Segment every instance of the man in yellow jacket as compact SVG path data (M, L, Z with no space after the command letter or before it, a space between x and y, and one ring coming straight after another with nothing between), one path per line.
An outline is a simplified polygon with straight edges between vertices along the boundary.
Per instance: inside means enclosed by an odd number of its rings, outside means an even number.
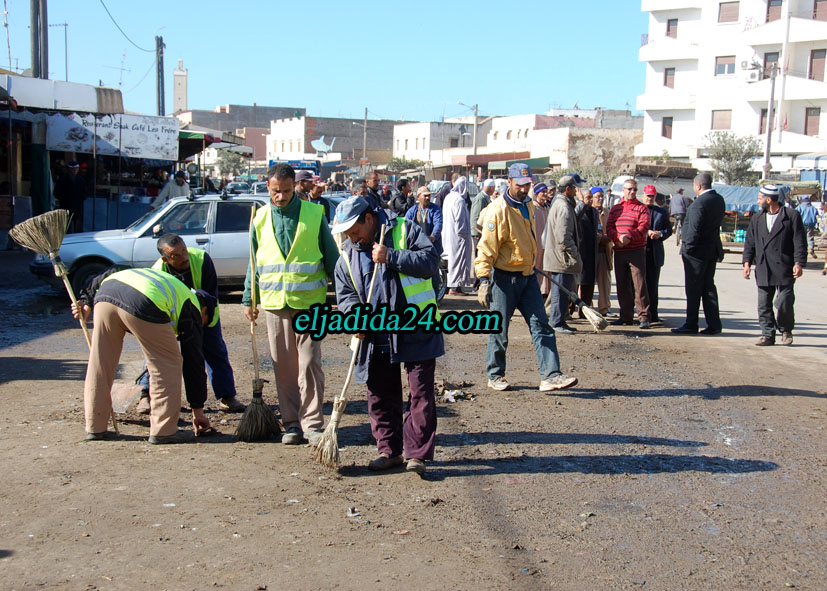
M299 198L294 189L295 170L285 163L270 167L267 184L272 203L259 209L255 216L251 236L255 267L248 270L242 302L246 318L253 323L258 316L258 308L252 308L251 276L256 273L257 298L265 312L271 355L273 361L281 415L286 431L281 442L290 445L298 445L305 439L312 445L316 445L321 437L323 424L322 406L324 390L324 375L321 364L321 345L308 334L296 334L292 319L300 312L315 304L325 304L328 276L332 278L339 255L321 206Z
M505 377L509 320L518 308L529 326L539 365L541 379L539 390L545 392L567 388L577 384L577 378L564 375L561 371L554 333L550 326L537 280L533 277L537 243L533 204L529 196L532 180L530 168L524 163L515 163L509 167L508 189L502 198L492 202L487 208L475 262L475 271L480 280L478 299L481 305L503 315L501 333L489 335L486 363L488 386L495 390L507 390L510 386Z

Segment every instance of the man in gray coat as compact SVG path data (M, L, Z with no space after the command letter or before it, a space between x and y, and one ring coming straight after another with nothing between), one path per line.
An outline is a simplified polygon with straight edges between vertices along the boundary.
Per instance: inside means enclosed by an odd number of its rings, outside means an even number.
M746 236L742 261L744 279L750 279L751 265L755 264L755 276L758 289L758 314L762 335L756 346L770 346L775 344L776 330L781 333L781 345L789 345L793 343L792 331L794 327L794 283L802 274L807 261L807 246L806 231L799 213L794 208L782 206L779 202L780 192L775 185L765 185L759 190L758 203L761 211L752 218ZM777 315L773 309L773 304L777 309Z
M582 184L578 175L565 175L557 184L558 192L552 203L548 216L544 241L545 250L543 264L544 270L551 272L555 282L570 290L574 291L577 275L582 271L582 262L578 249L578 238L579 228L575 212L577 188ZM552 282L550 298L551 302L547 306L551 325L556 333L571 334L576 331L566 323L569 304L569 298L556 284Z

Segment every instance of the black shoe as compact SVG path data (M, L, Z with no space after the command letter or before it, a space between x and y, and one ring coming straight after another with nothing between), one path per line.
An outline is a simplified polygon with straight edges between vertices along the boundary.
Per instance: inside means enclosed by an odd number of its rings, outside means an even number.
M115 438L115 434L107 431L96 433L86 432L86 441L97 441L110 440Z
M700 334L701 334L709 336L716 335L720 334L722 331L722 329L718 329L706 328L702 330L701 329Z
M698 328L693 329L686 326L687 325L683 325L676 328L671 329L671 333L682 334L698 334Z
M616 319L609 322L610 325L616 326L620 326L624 325L631 326L634 324L633 321L629 320Z
M189 443L194 442L195 437L192 431L178 430L175 434L164 436L150 436L148 442L153 445L170 444Z

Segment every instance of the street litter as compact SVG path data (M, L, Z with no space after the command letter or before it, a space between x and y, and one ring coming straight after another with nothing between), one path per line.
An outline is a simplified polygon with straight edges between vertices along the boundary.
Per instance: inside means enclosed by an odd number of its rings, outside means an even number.
M361 515L358 510L354 507L350 507L347 509L346 516L349 517L358 517Z
M440 391L440 402L447 403L454 403L460 400L475 400L476 396L474 394L464 391L463 388L469 387L471 384L467 382L462 382L455 384L447 381L443 381Z

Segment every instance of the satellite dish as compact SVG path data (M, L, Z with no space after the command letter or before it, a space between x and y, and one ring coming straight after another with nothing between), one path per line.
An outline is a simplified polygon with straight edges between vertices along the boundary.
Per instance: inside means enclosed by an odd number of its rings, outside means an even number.
M328 153L333 150L333 145L335 142L335 137L328 146L324 141L325 136L321 136L319 139L311 141L311 145L317 152Z

